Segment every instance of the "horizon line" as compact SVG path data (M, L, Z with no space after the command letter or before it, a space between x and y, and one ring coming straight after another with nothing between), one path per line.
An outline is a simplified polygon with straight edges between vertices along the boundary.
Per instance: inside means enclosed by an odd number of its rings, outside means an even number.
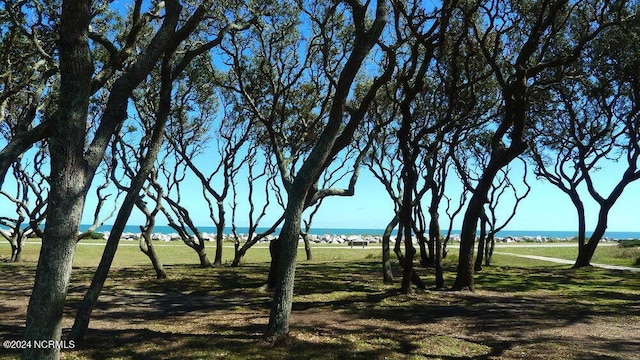
M349 227L330 227L320 226L318 227L312 227L311 230L325 229L340 230L369 230L384 231L386 228L371 228ZM506 232L510 231L523 232L533 232L537 231L552 232L574 232L577 234L578 230L545 230L539 229L535 230L531 229L526 230L508 229L503 229L498 232ZM618 232L623 232L640 233L640 229L636 230L606 230L605 233ZM215 225L196 225L196 227L201 228L205 227L210 228L215 228ZM141 224L128 224L125 226L141 226ZM99 227L112 226L114 224L104 224ZM80 224L80 226L85 226L89 227L93 225L89 224ZM261 226L257 229L262 229L269 228L268 226ZM238 228L246 228L249 226L235 226ZM156 227L160 226L167 227L171 227L165 224L166 225L156 225ZM452 229L452 231L461 231L461 229ZM593 232L593 230L587 230L587 234ZM280 230L282 228L277 226L276 230ZM231 226L225 226L225 228L231 228Z

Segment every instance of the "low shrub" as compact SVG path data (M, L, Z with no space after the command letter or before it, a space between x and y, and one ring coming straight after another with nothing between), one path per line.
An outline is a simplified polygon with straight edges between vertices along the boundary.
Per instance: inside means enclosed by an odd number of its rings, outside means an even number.
M104 239L104 237L102 233L98 232L93 232L86 238L96 240L100 240Z
M618 242L618 246L623 248L640 247L640 239L634 239L632 240L622 240Z

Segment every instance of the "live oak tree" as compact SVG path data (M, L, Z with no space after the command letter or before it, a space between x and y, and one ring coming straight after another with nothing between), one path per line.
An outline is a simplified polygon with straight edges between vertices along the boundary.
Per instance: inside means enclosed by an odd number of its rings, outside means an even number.
M499 171L527 150L527 134L531 124L531 100L537 98L550 81L559 82L566 76L565 71L568 65L577 61L585 48L600 32L617 21L616 4L588 1L575 3L563 0L528 1L515 3L501 0L494 0L480 6L465 3L465 11L478 13L477 20L469 23L470 32L493 73L501 100L500 115L497 119L490 143L491 152L488 164L480 177L467 206L462 225L458 267L454 290L474 289L474 247L478 222L482 214L489 190Z
M326 101L328 112L325 121L316 123L317 128L308 128L318 134L317 138L308 145L307 156L302 161L295 175L287 171L281 176L290 176L287 194L288 196L284 222L278 238L278 258L276 283L269 324L266 331L267 337L280 338L288 333L293 291L297 246L300 233L302 213L308 205L328 193L314 187L323 171L329 168L335 156L351 143L353 134L364 117L368 106L377 91L388 79L391 71L385 72L372 82L361 102L349 109L345 108L357 75L371 50L375 46L386 23L387 8L385 2L376 2L374 19L368 19L368 15L372 10L367 5L354 1L332 3L306 3L314 35L322 51L318 54L324 67L317 70L321 76L330 76L329 96ZM332 32L340 32L340 41L346 41L349 50L336 59L332 51L342 51L342 45L332 50L332 41L336 41ZM347 16L351 16L349 31L341 27L335 28L336 20L340 25ZM270 137L277 140L276 134L272 133ZM263 124L268 125L270 120L266 119Z
M208 129L207 116L203 115L203 122L196 126L186 117L186 113L181 110L178 116L172 119L166 132L166 136L168 144L164 153L157 163L156 168L149 178L149 190L148 194L150 198L157 198L166 205L155 203L171 228L176 232L185 245L194 250L198 256L200 267L204 268L213 266L205 249L206 239L193 220L190 209L182 201L183 192L182 187L187 176L188 169L195 166L191 159L196 157L206 144L200 139L208 137ZM182 96L177 96L180 110L184 99L188 94L182 92ZM200 171L196 168L197 173L204 177Z
M415 41L408 44L406 60L401 56L397 61L399 69L398 75L397 98L399 105L399 123L397 129L399 157L402 168L400 172L402 180L402 194L398 211L398 237L396 241L396 252L403 268L401 290L404 294L413 292L411 283L414 276L413 261L416 250L412 245L415 220L413 216L414 210L418 206L425 191L419 191L418 186L419 176L417 159L423 152L423 139L437 127L417 99L429 86L426 75L435 56L435 52L449 21L450 9L448 4L443 6L441 18L435 13L427 13L415 4L406 10L404 4L398 3L394 12L396 19L395 35L400 46L408 37L415 36ZM404 256L400 254L400 242L404 240ZM396 56L405 49L402 45L395 52ZM407 15L419 12L415 18ZM406 24L401 23L405 20Z
M391 264L391 249L390 244L393 231L399 224L399 212L403 204L404 182L401 173L404 167L402 156L399 150L399 141L397 134L400 125L397 119L399 115L399 101L392 99L395 95L394 85L393 81L381 91L379 95L372 103L368 110L367 121L380 128L376 135L364 159L363 163L384 187L394 207L393 217L387 225L383 234L382 243L382 266L383 282L392 284L394 280ZM426 286L413 267L413 255L409 265L405 261L409 261L405 254L415 250L412 244L409 250L402 251L402 244L403 235L400 227L393 250L401 266L409 266L408 285L407 291L411 291L411 283L423 288ZM424 181L419 183L416 178L414 193L410 204L413 220L414 210L421 209L420 201L428 188ZM414 164L417 174L424 174L424 168L421 160ZM418 234L417 225L409 224L411 230ZM421 152L417 155L421 159Z
M128 88L122 99L126 103L133 95L133 91L154 71L156 62L161 61L159 80L160 84L153 128L143 139L147 141L148 150L142 159L137 174L132 178L129 191L122 204L92 283L80 306L70 337L77 340L82 339L86 331L92 311L98 299L116 250L118 242L134 205L139 201L139 194L153 169L154 162L163 142L165 129L168 120L171 116L173 89L173 82L181 78L193 60L217 46L227 33L242 29L250 24L252 17L245 19L240 16L236 19L227 18L228 14L218 17L212 16L211 2L205 2L182 13L182 6L174 1L165 11L163 25L170 21L168 33L163 34L163 26L152 37L146 50L142 52L132 66L129 70L136 81L133 87ZM139 20L141 2L138 2L132 12L133 19ZM120 122L114 130L121 128L127 114L121 114ZM210 37L211 27L217 28L217 37ZM135 77L142 74L135 71L147 71L144 77ZM113 44L106 42L106 47L115 49ZM205 41L200 41L203 33L207 35ZM123 78L122 77L114 82L114 88ZM182 26L176 30L175 25L180 22ZM188 40L194 40L196 45L190 44ZM124 79L130 81L127 77L125 70ZM204 21L208 26L201 26ZM110 109L108 105L105 114ZM113 97L113 89L110 96Z
M247 251L254 245L274 233L283 220L282 216L272 224L268 229L261 232L257 230L267 213L274 197L282 208L284 204L281 195L282 191L277 184L278 171L275 165L268 160L272 157L267 155L259 157L263 150L259 143L250 139L245 165L247 174L245 178L246 184L246 198L242 199L249 205L248 211L238 216L238 190L245 182L237 178L232 179L231 186L232 190L231 215L231 224L234 241L234 258L231 265L236 267L240 265ZM237 223L240 216L247 220L247 232L245 240L241 246L241 238L237 231ZM262 203L258 205L256 191L264 190ZM262 164L263 170L258 170ZM264 160L264 164L259 163Z
M58 67L56 61L56 38L58 29L55 22L50 21L57 11L56 5L39 1L31 2L4 2L0 11L0 25L3 30L0 35L0 123L4 127L6 143L0 152L0 185L4 184L4 179L10 167L19 156L49 134L50 126L43 119L49 117L55 109L53 105L56 91L59 86Z
M222 116L214 131L209 132L214 125L216 114L214 86L209 87L205 85L211 77L205 74L213 72L210 62L194 68L192 74L194 84L189 84L185 93L181 97L181 108L184 114L169 127L168 137L172 150L176 156L176 166L182 163L192 172L201 183L203 196L208 206L209 216L216 228L216 250L213 266L222 266L222 253L225 227L227 223L225 203L232 188L232 183L236 180L238 172L248 158L243 155L246 150L252 128L250 123L246 124L235 123L227 116ZM218 159L209 159L208 164L214 168L209 171L205 170L202 165L197 164L195 155L211 140L211 136L218 138L217 145ZM183 219L193 223L185 218L186 209L180 206L178 201L167 200L177 216L178 220ZM187 113L188 109L198 109L198 117L190 117ZM204 243L200 236L197 251L204 252ZM172 175L167 177L167 182L179 180ZM176 183L173 187L179 197L179 188ZM199 233L191 226L190 232ZM207 89L208 94L203 94L202 89ZM170 171L166 174L175 172Z
M587 161L579 161L580 168L585 174L585 180L589 194L600 206L597 223L587 244L580 244L579 253L574 267L588 266L598 244L604 235L607 225L609 212L628 185L640 178L640 77L638 73L638 56L640 52L638 31L640 27L637 4L630 4L623 10L623 19L621 26L608 29L603 33L601 40L595 43L594 59L600 58L605 61L596 64L592 72L600 75L598 81L599 90L597 96L600 111L606 114L605 119L613 117L616 121L612 127L615 148L614 151L626 168L614 188L606 195L596 187L595 182L589 174ZM611 51L611 49L621 49L624 51ZM583 151L579 146L579 151Z
M63 1L59 21L59 39L58 43L60 86L55 113L45 122L50 126L49 147L51 155L51 185L47 218L34 286L27 313L26 340L60 340L62 311L70 274L77 237L77 231L87 193L110 140L127 117L127 104L132 92L156 66L160 58L170 49L175 48L196 30L212 3L206 2L189 9L189 16L184 16L183 7L178 1L166 1L147 7L149 12L142 12L143 1L136 1L131 9L129 21L121 33L112 40L106 37L113 32L97 33L90 31L90 24L102 26L101 17L109 12L107 8L92 8L92 1ZM109 96L102 115L90 132L87 126L88 112L92 94L108 85ZM59 349L32 349L25 350L23 357L28 359L59 358ZM95 49L106 52L104 57L91 53ZM14 140L4 150L15 145Z
M637 74L637 56L640 49L637 45L638 18L634 14L638 9L630 5L622 11L623 20L621 25L604 30L590 45L583 59L572 67L574 73L571 80L553 87L547 105L539 107L540 125L534 129L536 137L532 140L531 157L536 165L535 173L548 181L569 196L577 211L578 223L578 254L574 267L588 266L599 242L605 234L608 221L608 214L627 186L640 178L639 163L640 151L639 130L640 105L638 101L640 97L640 79ZM619 176L619 180L609 190L598 187L594 178L603 165L613 160L623 168L622 174L607 170L607 177ZM584 203L585 197L581 187L598 206L599 210L592 236L586 238L587 216Z
M230 46L224 48L229 59L227 63L231 70L226 76L232 80L220 82L230 107L230 112L239 126L252 126L251 142L252 152L257 148L267 157L261 160L264 171L276 170L279 181L272 177L264 191L275 190L274 197L277 203L284 211L287 193L301 161L308 153L319 133L318 129L328 112L327 99L328 83L319 75L323 65L316 59L321 51L316 33L310 40L303 40L298 28L301 9L293 3L282 3L278 11L258 24L252 32L233 38ZM271 230L247 241L238 251L234 264L238 264L248 249L259 239L267 235ZM300 233L305 240L307 255L311 255L305 230L301 228ZM282 222L282 216L271 226L272 230ZM310 226L311 222L307 220L306 224Z
M33 155L33 161L24 163L26 155L21 156L12 166L12 173L15 183L15 189L12 193L5 189L0 191L0 195L16 208L14 213L0 215L0 224L9 230L0 229L0 236L4 237L11 245L11 262L20 262L25 239L32 235L42 237L41 225L46 215L47 196L49 187L43 167L46 163L47 153L45 147L40 147Z
M517 177L522 178L523 186L517 187L513 169L510 164L501 169L496 176L487 195L487 200L480 217L480 230L478 240L478 248L474 265L474 271L478 272L482 270L483 260L485 266L489 266L495 243L495 234L506 226L514 217L521 202L529 193L531 188L527 180L527 163L519 157L522 162L523 173ZM465 190L473 194L479 180L489 162L491 132L485 128L481 128L474 131L466 137L465 141L458 143L452 158L457 172ZM505 201L511 210L505 218L498 219L498 209L507 209Z
M166 73L169 71L167 59L164 63L163 74L152 76L150 82L161 86L145 86L132 96L135 112L131 117L137 120L135 125L128 123L124 126L125 130L115 135L111 145L111 154L112 170L110 175L115 185L119 190L139 195L135 199L132 195L123 206L124 211L119 213L119 218L124 219L130 206L131 201L135 202L135 207L145 215L145 226L140 226L141 234L139 241L140 250L150 259L156 273L156 278L163 279L167 277L165 270L153 246L151 235L155 225L156 217L162 206L162 192L153 193L151 189L157 176L157 170L154 165L164 139L164 131L169 114L172 78ZM108 239L108 248L119 240L121 234L117 229L115 234ZM145 199L145 195L154 202L153 210L147 207L148 203ZM145 183L145 176L150 179ZM144 185L139 189L140 183ZM110 253L104 252L110 257Z
M228 60L230 82L220 81L222 87L229 97L234 98L235 113L240 120L254 122L254 139L267 148L266 153L273 156L265 161L276 163L280 179L279 183L287 198L282 204L290 199L295 181L321 135L326 123L331 122L332 98L341 74L341 68L348 59L348 52L352 39L347 36L350 24L345 19L345 15L336 10L341 4L298 4L286 2L281 4L280 11L262 19L252 31L233 38L229 46L223 47ZM311 184L312 190L304 200L302 212L309 208L308 216L314 214L313 206L318 206L325 196L349 196L353 194L359 171L358 167L363 155L355 151L341 151L350 144L346 142L330 156L352 157L348 161L333 161L325 165L317 164L319 172ZM301 21L309 24L309 36L300 32ZM342 95L345 108L352 109L352 104L347 104L348 91ZM336 181L344 178L345 188L338 188ZM272 243L273 250L283 244L279 239ZM300 227L298 233L304 238L308 230ZM279 257L272 258L272 268L276 268ZM349 133L355 132L359 123L354 123ZM341 91L351 87L352 78ZM358 72L359 65L349 71ZM365 87L362 94L368 94ZM306 225L312 224L307 218ZM356 73L348 75L355 77Z
M465 35L466 14L456 8L457 1L446 2L439 8L428 10L418 3L395 3L394 38L396 42L393 48L398 64L398 71L391 101L397 104L398 116L385 130L397 134L397 141L388 144L397 144L397 163L403 167L398 174L402 181L397 198L398 239L395 250L404 268L402 292L411 292L410 281L424 287L413 270L413 255L412 234L416 235L421 248L421 262L427 266L433 266L436 271L436 287L442 288L444 284L441 264L442 258L442 247L440 241L439 208L444 192L452 146L448 144L454 141L467 129L477 126L474 117L485 110L485 100L477 95L484 95L480 85L487 77L477 50ZM404 240L405 254L400 252L400 240ZM387 191L392 190L390 180L385 180ZM427 193L431 197L427 203Z
M521 158L523 167L523 174L518 176L522 179L523 189L516 186L515 179L513 177L512 168L508 166L502 169L500 174L497 177L489 193L488 200L484 213L481 218L481 226L480 239L478 245L478 252L474 267L475 271L481 271L483 261L485 266L489 266L491 262L495 246L495 235L500 231L506 227L515 216L518 208L522 202L530 193L531 187L527 179L528 173L528 167L526 161ZM509 204L511 210L505 218L498 219L498 207L504 207L505 200ZM510 198L513 202L508 202Z
M145 226L140 225L141 237L139 240L139 246L142 252L149 258L156 273L156 279L166 279L167 275L163 265L155 250L153 243L152 235L155 225L156 217L161 207L161 197L154 198L154 205L153 209L149 209L146 202L140 196L136 201L136 206L145 216Z
M381 130L377 133L367 154L362 163L384 187L391 201L394 210L393 216L385 227L382 237L382 267L383 283L393 283L394 279L391 260L391 236L398 223L398 212L401 202L402 184L400 174L401 167L398 157L397 146L397 139L392 126L383 126ZM376 124L387 124L398 115L398 101L388 101L392 97L389 91L392 86L388 86L381 89L379 96L374 99L368 109L367 120Z

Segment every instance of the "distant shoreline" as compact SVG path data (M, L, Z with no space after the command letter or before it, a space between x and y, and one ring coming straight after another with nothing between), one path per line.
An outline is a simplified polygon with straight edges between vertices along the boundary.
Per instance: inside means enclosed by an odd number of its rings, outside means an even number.
M569 240L577 236L577 231L554 231L532 230L504 230L495 235L500 238L507 238L507 237L527 239L534 241L539 238L545 239L562 240ZM322 236L326 235L333 236L382 236L385 229L356 229L334 228L311 228L310 235ZM617 240L640 239L640 231L608 231L604 237L610 240ZM153 233L167 235L176 233L176 231L168 226L155 226ZM126 225L124 233L129 233L136 234L140 233L140 229L138 225ZM213 234L217 233L215 227L209 226L202 226L197 229L202 233ZM97 232L110 232L112 225L104 225L97 230ZM245 227L238 227L236 231L240 234L246 235L249 229ZM224 234L230 236L232 233L231 227L227 227ZM451 235L455 237L460 234L460 230L454 230ZM82 224L80 230L84 231L90 226ZM267 228L259 228L258 232L265 231ZM278 228L272 235L276 235L280 232ZM446 231L442 231L442 236L446 235ZM591 236L591 232L587 232L587 237ZM393 236L397 233L394 231Z
M528 230L504 230L496 234L496 237L502 239L510 237L516 239L530 240L534 241L543 239L560 241L575 240L577 231ZM332 237L351 236L364 236L379 237L383 235L385 229L367 229L327 228L312 228L309 235L322 236L328 235ZM619 240L640 239L640 231L609 231L604 234L604 239L611 240ZM178 232L168 226L156 226L153 231L154 234L174 235ZM127 225L124 230L123 235L136 234L140 233L140 225ZM211 226L202 226L197 229L204 234L216 234L216 228ZM96 232L103 233L108 233L112 230L112 225L104 225L96 230ZM237 227L236 232L240 235L246 235L249 229L245 227ZM460 236L460 230L453 230L451 235L454 239ZM227 227L224 232L226 236L232 236L233 233L231 228ZM86 231L90 226L88 225L80 225L80 231ZM267 228L258 228L257 233L267 230ZM277 236L280 229L277 229L272 235ZM586 234L587 238L593 233L588 231ZM442 237L446 236L446 232L442 231ZM391 235L396 237L396 230ZM6 230L3 226L0 229Z

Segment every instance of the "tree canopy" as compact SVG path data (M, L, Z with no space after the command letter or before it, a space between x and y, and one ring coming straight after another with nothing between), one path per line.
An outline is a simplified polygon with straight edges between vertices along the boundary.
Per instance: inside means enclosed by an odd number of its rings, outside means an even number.
M332 1L201 2L137 0L126 6L114 2L30 0L0 3L0 191L0 195L13 205L0 215L1 233L12 245L12 260L18 261L24 237L33 232L42 238L42 249L27 318L26 339L61 339L61 319L76 243L86 234L77 234L89 191L95 187L98 200L92 231L105 222L107 198L118 206L113 230L98 270L77 317L72 336L82 338L107 274L121 235L135 206L146 215L140 245L162 278L163 267L154 254L150 235L158 215L196 252L201 266L221 266L225 227L233 225L236 267L253 244L276 231L269 285L274 291L267 336L278 338L288 333L299 237L307 242L314 216L326 198L354 195L362 169L368 169L386 190L394 216L386 228L382 259L384 280L390 283L390 238L397 228L395 252L403 270L402 293L426 286L414 269L414 237L419 245L421 265L436 268L436 288L445 288L441 259L448 253L441 229L442 209L451 217L463 216L455 290L474 289L474 272L489 264L494 235L511 220L530 188L529 170L568 195L578 213L579 253L575 266L587 266L607 227L609 212L628 185L640 178L640 81L638 73L639 31L638 4L631 1L569 0L506 1L449 1L428 5L418 1ZM212 263L205 252L205 238L190 215L195 211L207 213L216 228L216 252ZM622 162L626 168L613 189L602 190L593 178L603 162ZM581 186L600 208L594 233L588 240ZM208 207L195 210L181 198L188 179L195 180ZM24 358L58 358L56 349L28 349ZM267 231L255 234L267 211L279 212ZM234 231L238 218L248 219L250 232L244 239ZM448 185L454 175L462 185L462 192L453 195ZM496 207L511 204L511 216L497 218ZM510 171L516 162L523 162L524 174ZM247 214L239 213L239 201L249 203ZM452 198L460 199L457 212L449 208ZM17 186L8 190L7 177ZM479 254L474 260L476 240Z

